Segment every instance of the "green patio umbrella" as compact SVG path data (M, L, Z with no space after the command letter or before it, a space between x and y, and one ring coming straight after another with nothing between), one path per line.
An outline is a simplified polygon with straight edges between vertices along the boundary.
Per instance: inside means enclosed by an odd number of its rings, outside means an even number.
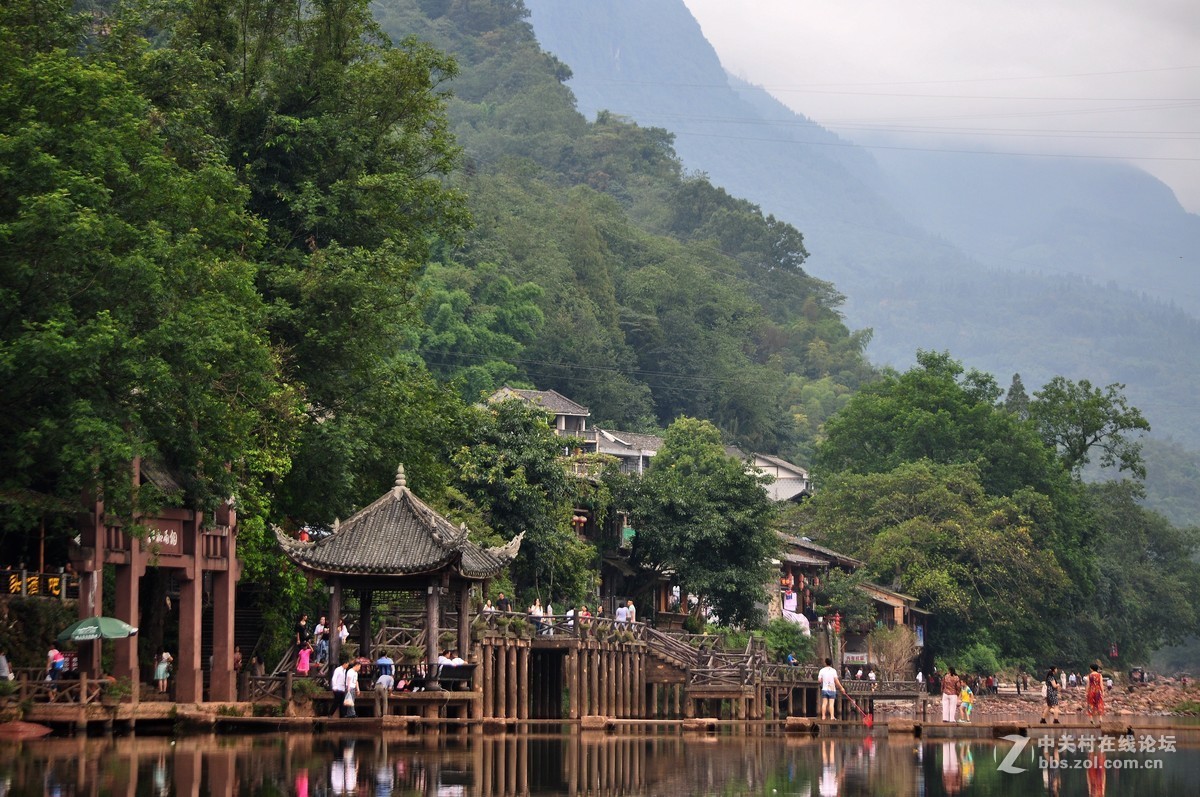
M70 641L79 642L101 639L122 639L136 634L138 629L116 618L101 616L94 616L79 620L70 626L58 635L57 641L61 643Z

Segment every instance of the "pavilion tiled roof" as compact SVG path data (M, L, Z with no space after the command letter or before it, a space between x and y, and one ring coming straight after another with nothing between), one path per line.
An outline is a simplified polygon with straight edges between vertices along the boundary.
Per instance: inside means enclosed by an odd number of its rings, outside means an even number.
M517 555L523 535L519 535L506 545L494 548L483 548L468 540L466 526L455 526L408 490L402 466L398 470L395 487L376 501L337 526L331 535L311 542L297 541L276 528L276 537L285 554L302 569L318 574L403 576L435 572L451 566L467 578L482 579L498 576Z

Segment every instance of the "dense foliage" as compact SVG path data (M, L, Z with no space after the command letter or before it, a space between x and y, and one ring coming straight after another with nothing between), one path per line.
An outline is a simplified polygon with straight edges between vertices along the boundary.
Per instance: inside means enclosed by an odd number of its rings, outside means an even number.
M663 445L644 477L632 481L625 497L637 535L632 560L654 572L671 572L674 580L686 591L714 609L725 625L757 624L766 597L764 589L770 578L769 562L780 545L769 523L774 511L757 476L746 472L745 464L725 454L718 431L711 423L684 417L670 425Z
M821 489L801 511L793 529L864 559L871 578L916 596L936 614L930 640L939 652L986 650L1012 661L1057 660L1079 665L1098 658L1139 661L1161 643L1177 641L1200 627L1191 607L1200 596L1200 568L1193 560L1197 545L1196 529L1180 529L1139 505L1140 485L1122 480L1087 486L1076 476L1096 448L1103 464L1138 474L1143 466L1134 434L1148 425L1125 400L1118 384L1102 389L1058 378L1028 399L1018 378L1004 397L991 376L966 369L945 354L920 352L917 366L902 374L891 373L860 391L831 422L817 458L825 473Z

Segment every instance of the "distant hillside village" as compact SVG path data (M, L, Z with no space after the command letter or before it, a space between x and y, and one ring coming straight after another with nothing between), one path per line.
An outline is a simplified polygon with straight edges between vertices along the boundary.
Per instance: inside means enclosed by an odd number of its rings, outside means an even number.
M769 619L784 617L815 636L817 658L837 653L847 667L869 667L876 661L866 633L876 626L908 626L914 633L919 652L913 667L926 670L933 663L925 660L924 642L930 613L918 607L916 598L868 581L856 585L872 604L875 622L842 627L841 618L817 615L816 592L831 570L849 574L864 566L864 562L820 545L804 537L781 534L781 551L772 564L778 566L778 588L769 589L771 600L765 611ZM505 386L488 397L489 403L517 399L547 411L556 434L582 441L577 451L564 450L564 454L597 454L615 459L622 473L643 474L663 444L662 436L606 429L589 423L590 409L553 390L519 389ZM610 612L627 601L639 575L629 560L636 533L626 513L617 513L598 527L589 509L576 508L573 522L577 532L594 543L605 542L600 575L600 602ZM807 469L772 455L745 452L734 446L726 446L728 456L746 462L749 469L772 478L764 487L772 501L801 503L813 493L813 484ZM663 574L653 596L655 617L659 629L680 629L696 604ZM844 632L839 638L845 649L835 650L839 636L826 631Z

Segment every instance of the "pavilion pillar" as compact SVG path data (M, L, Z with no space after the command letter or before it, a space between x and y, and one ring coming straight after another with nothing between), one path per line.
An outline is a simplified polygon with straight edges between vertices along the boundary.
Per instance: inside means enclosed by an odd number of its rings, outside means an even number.
M373 644L372 629L373 589L360 589L359 594L360 609L359 624L360 634L359 655L374 661L372 651Z
M441 583L438 577L434 576L427 587L426 616L426 662L427 668L426 689L430 691L436 691L440 689L437 679L438 671L437 664L440 629L439 624Z
M203 572L193 558L191 566L181 572L180 594L179 649L177 663L176 702L197 703L203 701L203 673L201 669L201 620Z
M79 620L102 614L105 531L103 523L104 513L104 504L85 493L82 504L91 507L91 511L79 513L78 524L80 535L80 545L77 554L70 560L80 579L80 589L77 611ZM79 644L79 667L82 672L97 678L101 675L101 641L93 641Z
M341 660L341 641L336 631L338 622L341 618L342 606L342 585L340 579L335 577L329 586L330 594L330 600L328 618L330 630L330 643L329 661L331 665L331 669L339 664Z
M135 627L140 625L140 614L139 583L146 570L146 555L142 552L139 539L127 535L129 562L116 566L115 601L115 611L116 617ZM140 676L138 658L138 638L134 636L114 641L113 675L118 678L130 678L133 684L140 684ZM103 614L98 608L94 614Z
M458 656L465 660L469 660L470 647L471 595L471 583L465 580L460 583L459 596L459 607L457 637L458 647Z
M233 541L232 534L229 539L230 553L227 562L227 569L213 572L213 653L210 677L210 699L214 701L231 701L235 699L236 689L233 656L235 606L235 591L238 563L232 552Z

